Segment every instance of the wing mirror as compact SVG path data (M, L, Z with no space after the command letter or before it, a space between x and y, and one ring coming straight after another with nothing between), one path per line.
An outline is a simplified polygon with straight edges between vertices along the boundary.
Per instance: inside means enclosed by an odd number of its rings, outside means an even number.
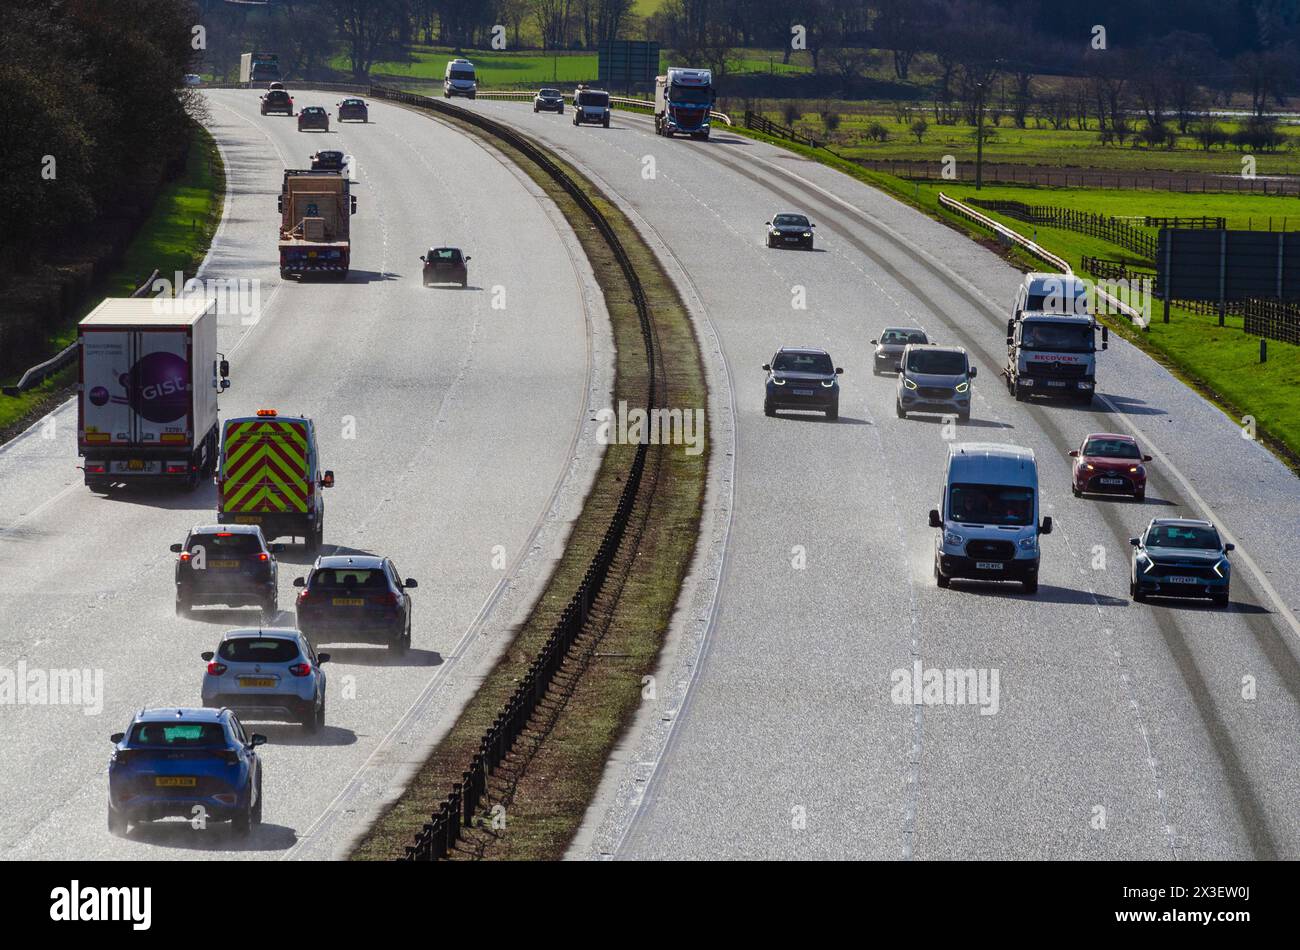
M334 486L335 482L334 474L331 470L327 470L320 482L322 488L329 488Z
M407 589L414 589L418 587L418 583L415 579L411 578L406 578L403 583L403 587Z
M270 552L276 554L282 553L285 549L285 544L281 543L274 543L269 546Z
M251 737L251 740L248 747L253 748L267 744L267 737L262 734L258 734L254 733Z
M968 372L968 378L972 379L976 378L977 374L977 367L971 366Z
M350 195L350 213L355 214L357 210L357 200L355 195Z
M837 375L841 375L845 372L844 371L842 367L837 367L835 370L835 374Z
M769 364L763 364L762 369L769 372L771 371L771 365Z
M1104 326L1102 328L1102 349L1104 350L1108 348L1109 332L1108 327Z
M879 345L877 339L871 339L870 342L871 345Z
M318 665L323 664L330 661L331 657L331 654L324 652L317 655L317 661Z
M174 553L181 553L183 549L183 545L180 543L175 543L169 546L169 550Z
M1051 516L1043 517L1040 527L1040 533L1044 535L1052 533L1053 523Z
M765 225L767 226L771 226L771 221L765 221Z
M209 662L213 660L215 655L213 651L205 651L200 654L202 660Z
M1231 543L1224 544L1225 553L1235 550L1235 545Z
M306 582L305 578L300 576L295 578L292 583L292 586L299 588L303 588L306 586Z
M464 258L465 263L469 261L473 258L467 254Z
M943 527L943 522L937 509L931 509L928 516L929 520L929 526L933 528L939 528Z
M121 742L125 737L125 733L121 732L117 732L110 735L110 740L113 744L117 744Z
M1079 450L1072 450L1068 452L1069 457L1075 458L1079 457Z
M284 202L283 195L277 197L277 212L283 214L284 207Z
M419 259L423 262L427 262L426 259L425 255L421 255Z
M1140 539L1135 537L1129 539L1130 545L1135 547L1140 544Z
M1144 462L1148 462L1152 461L1152 456L1148 455L1144 455L1143 454L1142 459Z

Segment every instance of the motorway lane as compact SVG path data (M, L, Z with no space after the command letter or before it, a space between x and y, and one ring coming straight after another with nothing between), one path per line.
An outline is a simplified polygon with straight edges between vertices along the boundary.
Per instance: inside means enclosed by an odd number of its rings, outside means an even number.
M1014 403L998 380L1005 315L1020 275L966 238L820 165L720 130L709 144L655 138L647 118L618 112L612 129L580 128L513 104L480 100L473 107L530 131L593 175L679 263L717 333L736 393L736 497L718 604L702 664L691 655L658 672L663 683L695 682L686 706L668 689L624 749L612 787L588 816L585 854L654 857L1160 858L1300 856L1300 787L1293 747L1300 725L1300 669L1295 656L1300 590L1289 567L1300 554L1300 497L1294 476L1214 409L1122 340L1102 354L1101 399L1093 409ZM927 509L936 506L948 438L1028 445L1040 458L1044 509L1058 525L1045 541L1040 593L1028 598L1012 586L933 585ZM1174 603L1132 604L1127 597L1128 539L1157 514L1200 515L1199 495L1259 567L1289 614L1236 554L1233 609ZM949 433L935 420L893 418L894 381L870 376L868 342L884 324L924 325L934 339L966 345L980 369L972 423ZM1128 427L1159 449L1146 505L1070 497L1066 452L1087 432ZM762 416L762 364L782 344L824 345L846 370L840 423ZM891 701L891 674L919 659L925 668L998 670L1000 711L983 717L973 706L912 706ZM783 209L807 210L819 225L816 254L762 248L762 221ZM677 723L664 758L648 723L675 716ZM807 311L790 306L798 286L807 291ZM806 568L795 568L796 545L806 551Z
M605 319L573 240L534 184L472 138L408 110L376 104L371 124L338 126L330 135L298 133L291 119L258 116L255 91L211 91L211 127L226 157L231 195L205 276L260 279L261 313L222 315L220 336L232 364L233 387L221 398L224 418L268 406L316 418L324 465L336 471L337 485L326 497L325 549L389 554L404 575L417 577L412 651L399 662L381 648L329 645L327 727L310 740L295 725L253 725L265 735L265 826L243 843L219 825L205 833L174 822L137 829L123 842L105 831L107 739L142 705L199 703L200 656L228 628L258 623L257 611L208 608L183 621L174 617L171 542L183 539L187 525L213 520L215 489L209 484L190 495L134 491L100 498L83 489L75 464L75 407L57 410L53 439L34 429L0 453L0 664L9 669L93 668L103 672L103 713L92 716L73 706L5 705L0 765L8 776L0 795L0 854L7 858L278 856L303 853L307 828L334 848L356 833L432 736L410 727L381 744L415 702L425 725L450 725L444 682L482 674L509 625L519 621L586 489L599 456L584 427L589 388L607 373L608 354L594 348L589 326ZM276 200L283 166L305 167L309 153L330 146L357 156L353 270L346 283L281 283L276 264ZM433 244L460 244L472 257L469 289L421 287L419 255ZM292 624L293 580L310 562L296 545L280 557L280 622ZM347 798L348 809L330 808L364 764L362 790ZM331 94L298 93L299 105L332 101Z

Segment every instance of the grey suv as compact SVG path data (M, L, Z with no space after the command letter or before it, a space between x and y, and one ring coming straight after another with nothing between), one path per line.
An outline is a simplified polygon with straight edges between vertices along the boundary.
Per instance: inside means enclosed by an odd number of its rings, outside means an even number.
M897 385L896 415L904 419L909 412L955 414L962 422L970 419L970 385L976 374L976 368L970 365L966 351L960 347L908 344L903 350L899 360L899 373Z

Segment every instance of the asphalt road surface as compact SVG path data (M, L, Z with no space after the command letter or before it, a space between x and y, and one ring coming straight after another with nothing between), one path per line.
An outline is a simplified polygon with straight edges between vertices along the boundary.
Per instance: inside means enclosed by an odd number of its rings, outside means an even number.
M211 126L227 161L231 197L204 276L260 280L258 313L221 316L221 346L231 360L233 387L220 399L223 418L270 407L315 418L325 466L337 473L327 501L325 553L359 551L391 556L402 574L415 577L413 647L404 659L391 659L383 647L329 645L327 727L315 738L293 725L253 724L264 734L265 824L244 842L219 824L200 831L179 820L141 826L123 841L105 830L108 738L144 705L198 705L203 661L225 629L259 624L257 610L205 608L183 621L173 615L173 544L194 524L214 521L215 489L209 483L191 494L142 490L95 496L80 483L72 403L0 452L0 665L14 672L86 669L102 675L102 705L8 705L1 709L0 857L13 858L327 857L355 835L451 714L525 609L561 543L598 459L584 411L609 381L604 309L572 235L533 183L470 137L408 110L376 103L369 125L335 125L329 134L299 133L292 118L258 116L256 91L210 91ZM283 167L306 167L312 151L337 148L354 156L353 268L346 284L281 282L276 261L277 197ZM442 244L458 245L471 255L469 287L422 288L419 254ZM293 580L309 563L297 545L280 557L280 623L293 625ZM296 105L333 104L337 94L298 92Z
M708 353L713 386L734 398L734 420L712 419L714 451L717 543L706 544L695 583L717 590L686 616L634 734L620 749L570 856L644 858L990 858L1187 859L1300 857L1300 666L1298 659L1300 485L1287 469L1225 417L1132 346L1117 340L1100 357L1099 396L1092 408L1014 402L999 379L1006 317L1021 274L961 235L830 169L717 128L710 143L655 138L649 118L616 111L612 128L572 127L569 116L533 115L524 104L480 100L467 107L514 122L587 171L667 253L707 341L716 333L720 352ZM1015 443L1033 449L1039 460L1043 506L1057 527L1044 541L1040 591L1028 597L1015 585L961 583L938 590L931 575L934 534L925 517L939 499L943 459L950 440ZM1195 602L1129 601L1129 541L1152 517L1208 515L1238 544L1230 609ZM893 324L920 324L935 342L965 345L978 369L971 423L947 430L937 417L894 418L895 380L871 375L869 339ZM780 345L824 346L845 370L839 422L799 415L763 416L763 365ZM1153 456L1146 503L1070 497L1068 451L1091 431L1134 432ZM894 700L894 674L919 662L924 670L974 670L997 676L996 704L920 705ZM765 249L763 222L782 209L807 212L819 227L813 253Z

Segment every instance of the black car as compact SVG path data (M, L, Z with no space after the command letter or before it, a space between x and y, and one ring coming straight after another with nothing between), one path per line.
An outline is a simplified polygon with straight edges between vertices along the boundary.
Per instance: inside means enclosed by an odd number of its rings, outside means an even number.
M774 356L770 364L764 364L763 369L768 373L764 403L765 416L773 416L778 409L821 411L831 420L838 418L840 388L838 378L844 370L835 366L826 351L820 349L782 347Z
M186 616L192 607L200 605L260 606L266 618L273 617L278 611L277 581L278 575L275 554L282 550L282 544L267 545L259 525L198 525L191 528L184 543L171 544L170 550L178 555L175 567L175 608L178 616Z
M313 129L328 132L330 116L323 107L315 106L310 106L302 109L298 115L298 131Z
M553 111L560 114L564 113L564 97L560 90L552 88L542 88L535 96L533 102L534 112L545 111Z
M766 223L766 244L768 248L787 247L801 247L812 250L814 245L813 230L816 226L803 213L783 212L775 215Z
M342 151L332 150L322 150L311 156L311 171L342 171L345 164L345 155Z
M462 255L460 249L445 247L430 249L427 255L423 255L419 258L423 263L422 277L423 285L427 287L433 284L459 282L462 287L467 286L467 264L471 257Z
M278 113L293 116L293 100L289 93L282 89L272 89L260 97L260 112L262 116L272 113Z
M400 655L409 648L411 635L411 599L407 591L419 586L413 578L402 580L391 559L372 555L335 555L317 558L309 576L296 578L292 584L301 589L296 606L297 627L314 644L322 641L380 643Z
M360 98L347 98L336 104L338 121L342 122L346 120L357 120L368 123L368 105Z

